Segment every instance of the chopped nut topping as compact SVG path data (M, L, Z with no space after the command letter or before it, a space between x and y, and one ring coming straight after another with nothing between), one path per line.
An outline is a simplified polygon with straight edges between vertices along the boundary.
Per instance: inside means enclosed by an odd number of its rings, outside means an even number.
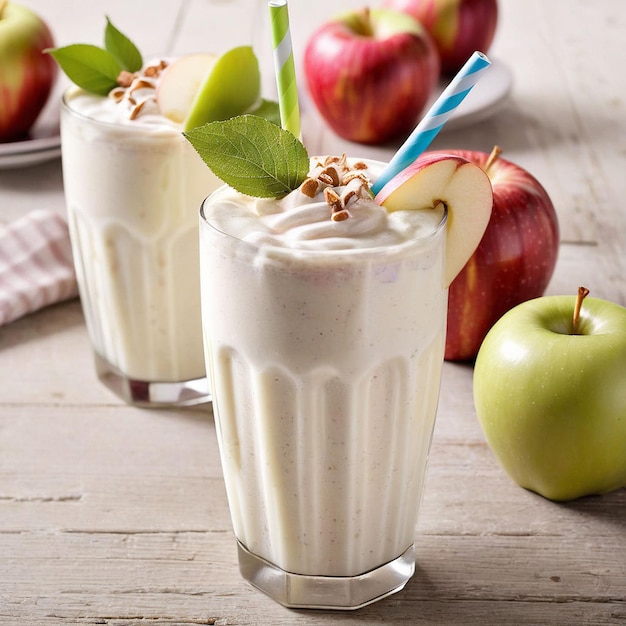
M324 189L324 196L325 200L331 209L332 213L343 210L343 207L340 196L332 188L328 187L329 188Z
M125 70L122 70L117 78L117 82L121 87L128 88L132 83L136 75L132 73Z
M162 70L166 68L168 64L165 60L161 60L157 65L152 65L147 67L144 72L144 75L148 77L155 78L159 76Z
M138 116L145 105L147 101L143 100L143 101L139 102L132 110L129 116L129 120L134 120Z
M368 190L368 186L367 182L358 177L355 177L347 184L341 197L344 207L347 207L350 203L354 203L359 199L366 198L370 195Z
M138 79L133 81L129 87L130 94L140 89L154 89L154 84L142 78L138 78Z
M154 106L147 107L148 104L152 105L156 105L156 91L157 79L168 64L166 61L162 60L147 67L142 71L133 73L126 71L122 71L118 76L117 81L119 86L110 91L109 95L117 104L124 105L128 108L128 116L130 120L134 120L146 110L154 110Z
M354 203L358 200L360 196L357 190L351 189L346 192L346 193L342 195L342 202L346 208L350 203Z
M314 198L317 193L319 186L318 180L308 177L302 184L300 190L304 195L310 198Z
M339 186L340 182L339 174L336 167L332 166L326 166L318 176L318 180L326 184L334 186Z
M368 176L364 171L369 166L361 160L350 167L345 153L340 156L328 156L323 159L316 159L313 165L313 171L300 187L300 192L310 198L314 198L323 188L324 198L331 211L331 218L335 221L342 221L352 216L347 207L354 205L359 199L371 199L370 182Z
M118 103L124 98L125 93L125 89L121 87L117 87L110 92L109 95L111 97Z
M349 184L352 180L357 179L363 182L364 185L369 183L367 176L361 172L349 171L343 175L341 183L345 185Z
M351 215L347 209L342 209L342 210L335 212L331 215L331 219L334 221L343 221L351 217Z
M327 156L324 162L324 165L328 165L335 164L342 168L347 168L347 157L344 152L341 157L333 156Z

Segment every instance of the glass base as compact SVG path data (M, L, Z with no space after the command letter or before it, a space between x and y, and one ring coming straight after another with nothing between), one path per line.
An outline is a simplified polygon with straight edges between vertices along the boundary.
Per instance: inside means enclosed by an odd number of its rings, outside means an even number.
M315 576L296 574L284 571L275 565L251 553L238 541L238 556L240 571L243 577L253 585L279 603L289 608L345 610L355 610L402 590L415 571L415 553L413 545L396 559L366 573L350 577Z
M120 371L99 355L95 354L95 363L97 375L101 382L128 404L148 408L188 407L210 402L212 398L207 377L178 382L151 382L131 379Z

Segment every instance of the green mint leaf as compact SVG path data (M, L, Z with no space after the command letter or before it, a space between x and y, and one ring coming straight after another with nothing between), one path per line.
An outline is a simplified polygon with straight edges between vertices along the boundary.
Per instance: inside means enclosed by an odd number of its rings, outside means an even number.
M112 89L117 86L117 78L122 68L120 64L110 52L89 44L72 44L67 46L45 51L51 54L71 81L80 87L89 92L101 95L106 95Z
M130 72L135 72L140 70L143 65L143 61L141 53L132 41L115 27L107 16L107 24L105 30L104 42L106 50L115 57L122 67L124 69Z
M223 121L211 122L183 133L216 176L241 193L256 197L281 197L298 188L308 174L310 166L308 153L303 144L291 133L263 118L249 114L236 117Z
M258 107L253 110L250 110L249 113L263 118L279 126L281 126L279 102L263 99L262 100Z

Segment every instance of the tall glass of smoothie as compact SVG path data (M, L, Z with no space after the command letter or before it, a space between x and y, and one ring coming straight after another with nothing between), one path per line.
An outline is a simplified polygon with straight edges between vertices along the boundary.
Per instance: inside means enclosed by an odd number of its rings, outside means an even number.
M100 380L129 403L145 406L192 405L209 401L211 396L203 358L200 311L197 208L208 191L217 187L219 182L181 134L181 125L159 114L154 97L165 64L156 62L130 77L127 84L112 91L108 96L94 95L73 87L64 96L61 120L63 174L70 233L81 300Z
M212 376L213 406L225 481L242 576L282 604L292 607L355 609L402 589L414 572L414 536L438 402L445 336L447 301L445 275L446 208L442 202L436 209L388 212L374 201L368 188L383 166L376 162L330 157L312 160L311 171L302 186L279 200L254 199L225 186L211 194L201 206L201 267L203 323L207 364Z

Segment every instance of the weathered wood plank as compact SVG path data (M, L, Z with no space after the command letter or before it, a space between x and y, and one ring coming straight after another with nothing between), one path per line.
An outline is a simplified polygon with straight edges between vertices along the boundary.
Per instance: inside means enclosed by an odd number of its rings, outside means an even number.
M53 617L63 623L102 619L107 623L119 621L159 620L186 623L194 619L222 619L218 623L249 624L263 615L268 623L291 623L296 613L281 608L244 582L237 572L233 542L224 540L224 533L123 533L22 533L19 559L6 551L16 544L0 533L3 557L0 573L12 583L3 589L4 611L10 607L16 617L27 616L37 624ZM624 551L616 553L614 544L596 545L581 551L576 537L509 537L496 540L491 536L444 537L424 534L418 538L418 571L401 594L346 617L333 614L334 623L355 619L368 623L413 624L415 619L451 619L461 614L471 623L498 624L509 610L508 624L517 616L547 624L570 623L616 623L625 616L624 593L626 582ZM309 624L321 623L318 613L298 612L298 623ZM559 621L575 617L575 622Z

